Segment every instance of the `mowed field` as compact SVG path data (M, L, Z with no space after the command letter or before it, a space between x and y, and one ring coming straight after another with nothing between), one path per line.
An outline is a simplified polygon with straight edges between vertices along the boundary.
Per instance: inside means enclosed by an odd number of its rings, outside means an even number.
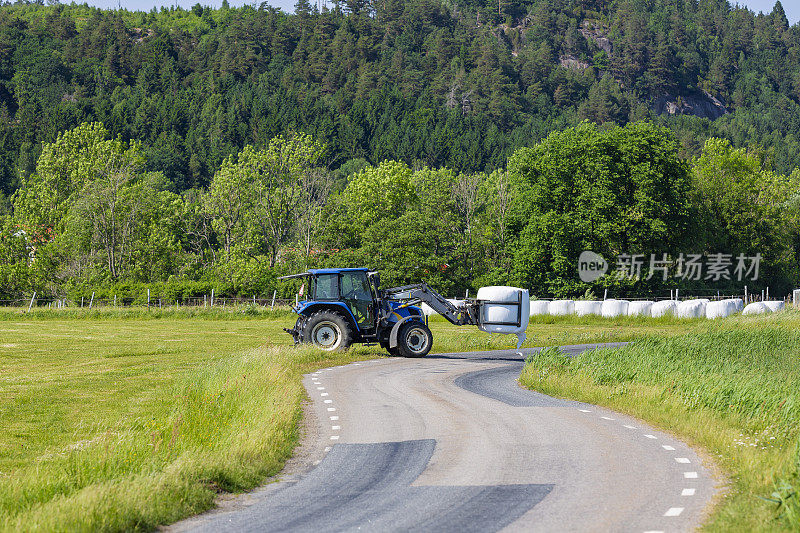
M280 471L298 441L305 392L300 382L302 374L318 368L386 355L376 346L355 348L343 354L324 354L312 349L290 347L291 338L281 330L295 322L290 312L244 308L236 310L188 311L106 310L20 313L0 312L0 530L148 530L209 508L220 491L247 491ZM646 346L658 339L704 335L729 322L684 321L675 319L538 317L529 325L527 347L642 339ZM440 319L431 320L436 352L511 348L517 338L480 333L476 328L452 326ZM541 371L557 377L557 355L549 354L538 372L527 384L557 394L576 396L578 392L541 379ZM782 454L780 474L787 474L791 453ZM665 427L654 412L635 413ZM772 471L764 471L759 488L771 483ZM776 504L751 497L762 508L774 509ZM586 395L600 390L587 379ZM789 430L780 444L785 447L792 443Z

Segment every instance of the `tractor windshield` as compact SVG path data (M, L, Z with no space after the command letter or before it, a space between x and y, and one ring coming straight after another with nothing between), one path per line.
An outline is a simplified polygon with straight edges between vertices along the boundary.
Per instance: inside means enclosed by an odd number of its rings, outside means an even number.
M374 318L373 307L373 298L370 285L365 272L361 271L341 273L341 295L342 299L351 310L360 328L368 328L372 327Z

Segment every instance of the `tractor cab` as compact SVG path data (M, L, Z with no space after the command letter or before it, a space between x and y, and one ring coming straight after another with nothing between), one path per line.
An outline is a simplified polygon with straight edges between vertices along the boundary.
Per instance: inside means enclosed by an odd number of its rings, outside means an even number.
M299 302L294 311L299 315L295 328L285 330L292 335L296 343L310 343L324 350L345 350L351 343L378 343L390 352L410 356L421 356L427 354L432 344L432 337L427 327L426 319L420 308L407 302L386 299L380 287L379 274L366 268L330 268L326 269L311 269L306 272L283 277L279 279L307 278L302 287L302 293L308 286L307 299ZM396 338L400 332L395 326L400 322L404 324L413 322L425 329L419 331L411 338L413 350L422 355L403 353L404 346L399 346Z
M365 269L322 269L309 271L309 295L311 299L305 303L310 305L314 302L334 302L341 303L351 315L359 330L370 330L374 325L377 294L368 278L369 272Z

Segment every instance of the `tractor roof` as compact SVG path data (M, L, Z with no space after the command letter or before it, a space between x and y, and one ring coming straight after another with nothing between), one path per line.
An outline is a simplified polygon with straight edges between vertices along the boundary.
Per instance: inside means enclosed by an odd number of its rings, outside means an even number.
M361 267L363 268L337 268L315 269L310 269L306 272L290 275L279 277L278 280L283 280L302 277L313 276L324 274L336 274L346 272L368 272L371 270Z
M366 268L329 268L325 269L309 269L309 273L313 275L324 274L330 274L346 272L351 272L358 271L367 272L370 270Z

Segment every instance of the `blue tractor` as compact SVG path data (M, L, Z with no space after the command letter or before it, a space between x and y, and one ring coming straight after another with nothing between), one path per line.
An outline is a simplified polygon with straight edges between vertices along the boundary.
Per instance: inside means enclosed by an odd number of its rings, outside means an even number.
M295 344L308 343L327 351L346 350L352 343L379 344L391 354L406 357L425 357L432 347L433 337L419 303L424 302L455 325L478 324L478 305L473 301L465 302L461 307L456 307L423 283L381 290L379 274L366 268L333 268L328 269L311 269L306 272L283 277L282 280L305 278L304 288L308 284L308 299L300 302L294 310L299 316L293 329L284 329L293 336Z

